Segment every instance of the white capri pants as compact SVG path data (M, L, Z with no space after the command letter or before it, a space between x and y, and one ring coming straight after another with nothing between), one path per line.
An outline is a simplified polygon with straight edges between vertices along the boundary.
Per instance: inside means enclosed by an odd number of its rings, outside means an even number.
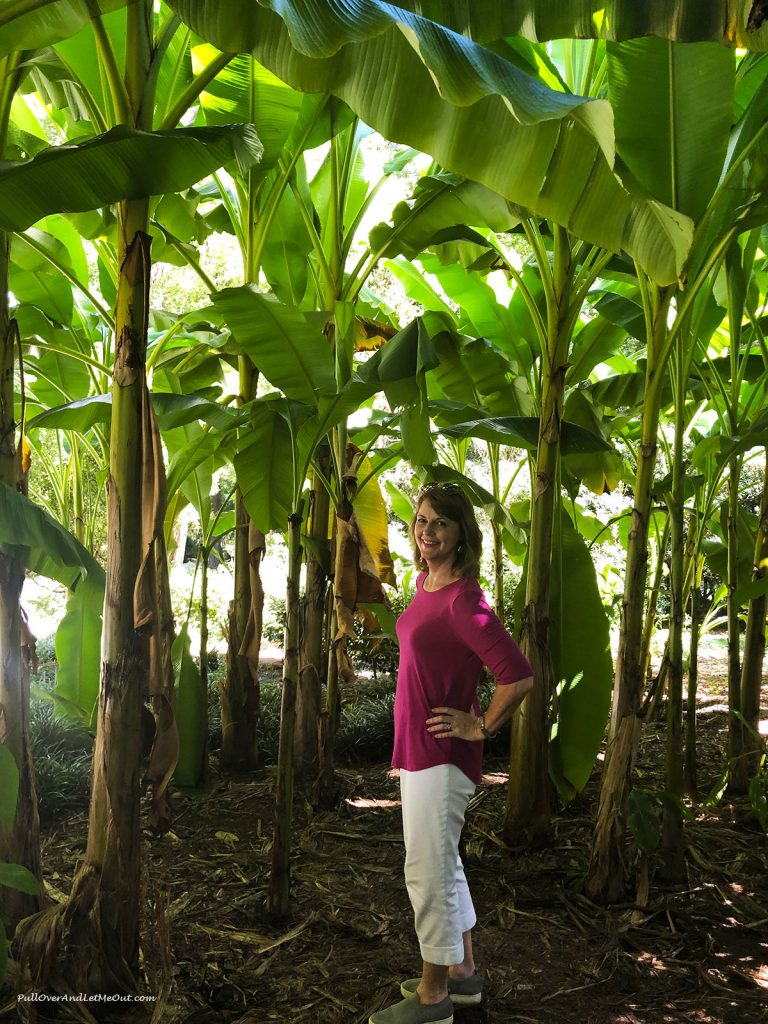
M415 917L415 928L423 960L431 964L446 965L461 963L464 957L463 933L475 926L476 916L459 853L459 842L467 805L476 785L454 764L444 764L418 771L399 771L405 848L405 881Z

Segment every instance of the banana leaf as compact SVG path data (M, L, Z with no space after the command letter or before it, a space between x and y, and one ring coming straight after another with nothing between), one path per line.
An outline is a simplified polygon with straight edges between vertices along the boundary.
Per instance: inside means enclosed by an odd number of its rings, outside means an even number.
M337 94L368 124L390 139L429 152L445 169L476 180L529 211L567 227L574 235L616 252L626 248L658 283L675 282L690 245L693 227L687 219L646 196L630 193L615 174L612 113L607 104L551 89L510 62L463 36L381 0L264 0L263 5L241 0L171 0L170 7L198 34L226 52L252 51L259 62L297 90ZM398 84L389 90L380 87L384 81Z
M180 191L203 179L219 167L236 159L244 173L261 157L261 145L252 126L181 128L167 131L147 132L121 125L82 143L49 148L27 161L0 165L0 229L20 232L51 213L87 211L122 200Z

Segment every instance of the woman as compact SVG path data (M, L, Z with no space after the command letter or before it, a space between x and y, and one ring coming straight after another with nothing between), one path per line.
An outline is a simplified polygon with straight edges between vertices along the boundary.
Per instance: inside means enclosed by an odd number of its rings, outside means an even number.
M420 491L410 530L418 576L415 597L397 622L400 656L395 705L395 744L392 764L399 768L406 857L405 876L423 963L421 977L402 982L403 1000L371 1016L368 1024L452 1024L454 1003L480 1003L482 982L475 971L471 934L476 918L458 851L466 806L481 777L483 738L490 738L509 718L533 686L532 667L487 604L477 581L481 549L481 534L469 500L457 484L428 484ZM497 685L487 711L482 715L476 692L483 663L495 674Z

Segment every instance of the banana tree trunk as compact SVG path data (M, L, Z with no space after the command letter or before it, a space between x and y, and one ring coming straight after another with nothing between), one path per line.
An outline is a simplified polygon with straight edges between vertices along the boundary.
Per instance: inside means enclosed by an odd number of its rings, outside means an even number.
M750 600L748 611L741 679L741 710L747 726L743 728L743 755L734 767L733 783L741 791L746 791L750 778L758 771L760 754L759 728L760 718L760 704L766 641L766 613L768 606L768 596L764 593ZM764 473L759 522L756 536L753 573L753 580L763 580L768 574L768 452L766 452L767 459Z
M503 571L504 567L504 552L502 538L502 527L498 524L492 522L493 548L493 569L494 591L494 611L500 620L504 622L505 614L504 583Z
M686 718L685 761L685 784L687 793L695 800L698 795L697 772L697 701L698 679L698 654L701 629L699 576L697 571L691 591L690 600L691 613L689 661ZM694 528L695 524L690 524L689 530Z
M601 781L598 811L586 886L588 897L601 902L613 902L623 897L626 880L624 853L626 829L627 801L631 787L631 767L640 725L638 715L643 686L641 655L647 574L648 547L653 475L656 461L663 367L653 357L661 348L667 332L667 314L673 289L654 289L649 316L649 351L646 375L646 395L642 418L631 527L629 537L615 683L617 690L617 719L615 732L607 748Z
M522 648L532 666L537 684L522 710L513 718L510 760L510 779L507 794L504 835L507 842L517 845L536 845L545 841L550 828L549 745L549 709L555 683L549 643L549 587L554 517L559 514L558 465L566 363L572 329L572 319L569 311L572 274L571 252L567 232L555 227L555 266L552 283L554 294L548 308L548 336L542 376L542 392L539 437L532 500L531 530L525 601L521 624Z
M0 823L0 860L23 865L37 877L41 878L38 811L35 778L30 746L29 723L29 670L22 657L21 642L22 625L20 599L25 573L22 561L8 554L0 554L0 742L10 750L19 772L19 787L15 818L11 829ZM8 273L11 235L0 231L0 482L15 489L23 487L20 459L16 444L16 425L14 417L14 374L18 335L16 324L10 317L8 305ZM42 896L26 894L0 886L0 902L7 925L12 931L18 921L40 909Z
M739 607L734 598L738 585L738 540L737 523L739 507L739 483L741 472L741 458L735 456L729 463L727 534L727 620L728 642L727 646L728 662L728 691L729 711L727 748L729 763L729 789L739 792L739 776L744 745L743 727L736 713L742 714L741 688L740 633Z
M676 411L672 474L672 492L669 498L671 529L671 600L668 641L669 655L666 745L666 787L668 794L677 799L666 800L663 805L661 845L664 877L671 882L679 882L684 876L683 819L680 807L684 792L683 727L683 632L686 597L685 589L684 472L683 453L686 374L682 370L682 360L678 360L676 379Z
M283 918L288 910L290 891L290 857L292 841L292 823L294 768L294 744L296 693L298 684L299 594L302 555L301 530L304 504L300 502L298 507L288 518L288 573L286 595L286 616L278 762L275 796L275 815L271 870L268 892L268 912L273 919Z
M91 946L88 957L79 956L76 971L86 991L134 990L138 976L139 902L137 895L141 890L139 805L140 791L140 759L143 697L148 665L147 641L136 633L134 622L134 589L141 559L142 482L141 393L147 384L144 375L149 274L149 238L144 234L147 224L147 202L127 203L122 212L120 275L118 287L108 502L108 551L103 656L88 841L84 865L75 877L70 902L72 908L92 907L79 921L72 920L72 937L82 949Z
M136 629L134 599L137 578L142 560L143 466L142 410L146 387L145 368L150 262L146 199L125 203L119 210L120 262L116 315L116 346L113 375L108 514L107 585L104 616L103 653L88 838L84 861L75 876L69 902L53 909L48 931L32 917L27 934L21 936L22 953L40 982L54 969L54 956L67 962L66 977L75 990L91 993L135 992L139 968L139 930L141 879L140 834L140 781L144 698L149 668L149 639Z
M652 682L643 704L641 715L642 720L649 723L657 721L662 701L667 689L670 667L670 653L669 640L667 640L663 650L658 672Z
M323 660L324 618L328 575L315 550L310 550L306 564L306 581L304 594L300 601L300 642L295 741L295 764L297 776L303 779L315 778L319 768L319 733L321 717L321 694L323 679ZM310 524L310 536L316 549L327 548L330 501L327 488L319 478L320 472L327 476L322 467L314 470Z
M328 587L327 596L325 641L324 646L327 661L325 705L322 711L320 723L319 771L312 795L313 806L329 810L335 806L338 790L335 773L334 745L340 719L341 707L341 697L339 685L339 668L333 639L337 630L337 621L333 589Z
M491 523L493 543L493 570L494 610L499 619L503 622L505 617L504 598L504 581L503 576L504 556L502 527L496 522ZM501 500L500 485L500 445L489 442L487 446L492 483L492 492L497 501Z
M220 761L224 768L230 770L250 770L257 766L259 757L257 731L260 697L258 670L258 651L260 647L263 599L259 568L263 544L262 534L256 536L238 487L235 498L236 513L234 591L228 617L227 670L219 685L222 731ZM240 400L244 403L255 397L258 374L250 359L242 357L240 361Z
M641 669L643 681L649 679L651 672L651 650L653 638L656 628L656 615L658 604L658 600L663 580L663 573L670 532L670 520L667 516L661 538L656 547L656 555L654 571L645 616L641 649ZM617 717L618 690L614 689L612 720L609 738L614 736ZM659 680L659 686L664 681Z

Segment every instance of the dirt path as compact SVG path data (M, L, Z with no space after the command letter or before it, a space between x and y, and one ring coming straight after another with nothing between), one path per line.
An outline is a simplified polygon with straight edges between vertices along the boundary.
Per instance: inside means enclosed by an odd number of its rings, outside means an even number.
M263 914L271 842L272 784L269 769L253 777L225 778L213 771L208 791L200 797L176 795L173 831L161 839L147 836L147 920L159 921L144 949L146 991L158 997L158 1020L181 1024L281 1021L285 1024L366 1024L370 1013L397 998L397 980L417 973L418 957L402 875L402 842L396 777L385 764L340 772L338 808L314 815L297 799L292 911L278 929L267 923ZM597 781L554 819L552 847L532 854L512 854L498 838L504 799L504 762L489 760L486 780L471 804L463 851L479 918L475 951L487 979L484 1008L456 1011L456 1024L753 1024L768 1020L768 843L744 801L694 810L686 828L688 878L681 887L664 888L650 863L648 898L629 892L627 904L607 910L593 906L580 894L588 858ZM46 836L43 855L52 896L63 899L85 844L86 816L79 816ZM722 769L725 715L714 690L704 691L700 724L701 792L707 792ZM661 788L659 769L663 759L663 727L646 726L636 768L636 784L647 789ZM642 880L644 868L631 844L627 851ZM5 1005L6 1019L14 1019L20 1011L12 1002ZM146 1011L131 1019L147 1021Z

